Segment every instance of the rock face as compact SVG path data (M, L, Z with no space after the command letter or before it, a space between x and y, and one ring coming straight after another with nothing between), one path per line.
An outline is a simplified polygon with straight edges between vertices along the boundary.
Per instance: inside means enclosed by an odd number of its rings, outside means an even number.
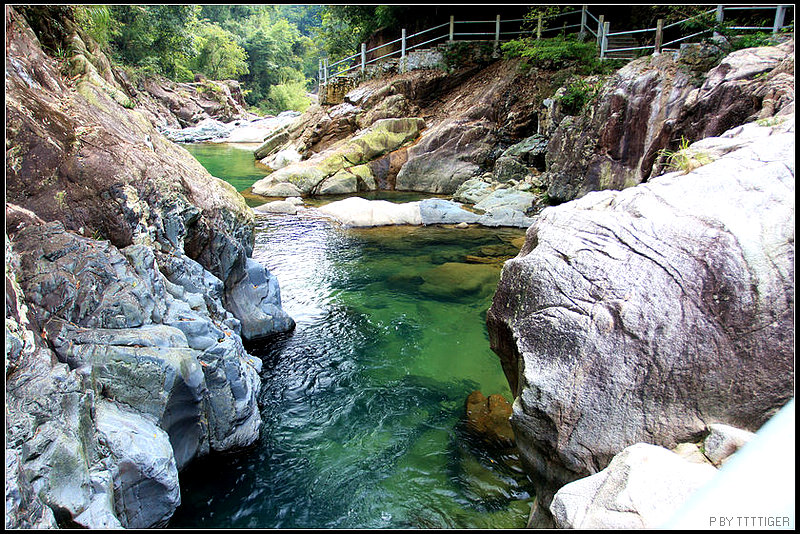
M275 194L275 184L287 183L294 186L303 194L342 194L375 188L375 180L366 164L400 148L404 144L416 138L425 125L424 120L419 118L380 119L351 139L339 143L307 160L283 167L252 186L253 193L262 195ZM263 147L272 145L272 137L263 144L257 153L269 155L278 148L278 144L268 150Z
M793 396L794 288L794 121L791 117L776 127L737 128L719 143L730 146L737 133L751 130L752 142L686 174L674 172L620 192L593 192L578 200L544 210L527 232L527 239L517 258L507 261L487 319L492 347L498 354L516 399L511 420L524 463L533 479L539 481L545 503L562 484L603 469L624 447L642 441L671 448L681 441L694 441L710 420L754 431Z
M139 105L153 122L154 126L169 129L177 129L197 126L200 122L212 119L227 123L236 120L249 119L250 115L246 110L241 88L236 80L217 81L205 80L193 83L178 83L159 77L149 77L142 82L140 87L134 88L131 83L126 84L126 89L134 93Z
M98 528L164 526L180 502L178 471L194 458L212 451L226 451L248 446L258 439L261 421L257 405L260 361L246 353L242 340L260 338L293 328L293 322L281 309L277 280L250 257L253 245L253 212L231 186L209 175L187 152L162 137L147 118L147 113L126 106L125 89L103 66L106 57L71 23L69 6L36 6L47 11L41 19L58 21L42 38L54 43L70 43L84 69L75 78L63 78L57 62L45 54L25 18L13 8L7 9L7 69L6 84L7 145L6 334L7 452L14 459L6 481L19 489L11 492L5 525L16 528L51 525Z
M547 170L543 177L549 197L557 201L568 201L595 190L624 188L646 181L653 173L657 174L664 162L660 160L662 149L675 150L683 137L690 142L721 134L729 129L755 119L771 116L793 102L794 42L790 41L780 46L745 49L732 53L710 71L693 72L682 57L675 58L667 54L642 58L630 63L618 71L601 89L596 99L598 104L580 116L563 118L552 133L546 154Z

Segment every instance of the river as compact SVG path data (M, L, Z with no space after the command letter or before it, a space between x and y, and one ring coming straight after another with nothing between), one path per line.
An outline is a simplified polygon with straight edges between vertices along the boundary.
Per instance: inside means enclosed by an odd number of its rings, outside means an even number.
M263 360L261 406L263 422L261 440L249 450L233 455L219 455L197 461L181 474L182 503L169 526L178 528L524 528L530 508L532 491L514 452L489 450L464 429L464 400L475 389L512 398L497 357L490 349L484 320L505 258L515 255L523 231L514 229L415 227L344 229L322 218L302 213L295 215L258 215L254 258L266 265L280 282L284 309L297 321L296 331L248 349ZM213 173L244 190L261 176L250 152L217 144L186 147ZM243 178L240 174L253 171L253 178Z

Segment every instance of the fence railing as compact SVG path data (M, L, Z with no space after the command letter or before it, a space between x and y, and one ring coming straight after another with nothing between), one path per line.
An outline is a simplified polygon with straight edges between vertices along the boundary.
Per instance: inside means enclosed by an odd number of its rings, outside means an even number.
M332 79L345 76L355 71L364 72L368 66L390 57L399 56L399 71L405 71L408 52L437 43L451 43L457 40L493 41L495 53L499 52L500 43L511 36L534 35L538 39L552 32L564 32L574 29L581 39L592 38L597 42L599 58L603 60L628 52L631 57L647 51L658 53L673 46L713 32L713 25L699 31L684 36L686 24L715 12L715 23L723 23L726 11L751 10L775 10L773 26L729 26L734 31L769 31L776 33L787 27L784 23L787 10L794 5L718 6L688 18L665 25L663 19L659 19L655 27L611 32L611 25L604 15L594 16L586 6L572 11L537 18L535 28L525 28L524 22L531 23L530 19L501 19L500 14L493 20L470 20L456 21L453 15L448 22L408 35L405 28L401 30L401 36L395 40L367 49L363 42L359 52L330 64L327 57L319 60L319 84L324 87ZM632 46L609 46L622 37L634 35L647 44ZM379 50L393 47L399 43L401 48L378 55ZM370 60L366 58L373 53L377 53ZM559 20L562 25L552 24Z

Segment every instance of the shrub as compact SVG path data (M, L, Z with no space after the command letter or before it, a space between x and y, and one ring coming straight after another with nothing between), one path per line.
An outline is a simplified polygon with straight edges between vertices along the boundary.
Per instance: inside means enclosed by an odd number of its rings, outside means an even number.
M662 156L667 158L666 167L674 171L681 171L685 174L697 168L712 162L712 158L707 154L689 147L690 141L682 136L679 149L675 151L662 150Z
M583 80L578 80L567 85L564 92L558 99L562 107L563 112L569 115L575 115L579 114L585 105L596 97L599 91L602 86L602 82L589 83Z
M559 36L554 38L542 39L527 37L507 42L502 45L503 54L508 58L521 57L540 64L543 68L562 68L570 63L593 64L596 60L596 45L592 42L584 42L572 37Z
M288 110L299 111L301 112L308 108L311 102L306 94L307 90L304 82L296 81L270 86L267 98L259 107L263 111L269 113L277 113Z

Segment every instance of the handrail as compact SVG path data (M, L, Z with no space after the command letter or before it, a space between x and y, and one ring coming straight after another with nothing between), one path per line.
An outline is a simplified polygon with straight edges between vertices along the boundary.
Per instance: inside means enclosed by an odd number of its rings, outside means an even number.
M665 31L712 13L717 12L717 22L722 22L725 11L760 10L776 10L775 23L772 27L762 26L728 26L734 30L744 31L755 30L767 30L778 31L790 26L783 24L785 10L794 5L776 4L777 5L730 6L720 5L687 18L667 24L660 23L656 28L647 28L610 32L608 20L604 25L599 25L604 17L599 18L592 14L586 6L576 10L537 17L539 21L566 17L581 13L581 22L562 26L542 27L541 23L534 29L507 30L500 32L500 24L519 23L535 19L523 18L501 20L499 14L496 20L467 20L459 21L451 17L449 22L430 27L410 35L405 35L405 30L400 38L376 46L367 50L363 43L361 51L330 64L324 59L320 59L320 86L329 80L375 63L385 58L399 55L402 61L407 51L415 50L438 41L467 37L479 38L493 36L496 48L503 37L525 34L536 35L536 38L547 32L562 31L579 28L582 35L590 35L600 44L600 59L606 59L606 55L611 53L653 49L655 51L709 32L714 29L708 28L659 45ZM649 45L620 48L608 48L608 37L642 34L655 31L655 45ZM454 32L455 24L495 24L495 32ZM447 33L410 46L406 46L409 41L427 33L447 27L451 27ZM392 51L366 61L366 54L397 44L402 43L401 49ZM354 61L349 67L342 69L341 64ZM591 21L597 24L597 29L593 29ZM340 66L334 74L330 69ZM360 63L355 60L360 56Z

